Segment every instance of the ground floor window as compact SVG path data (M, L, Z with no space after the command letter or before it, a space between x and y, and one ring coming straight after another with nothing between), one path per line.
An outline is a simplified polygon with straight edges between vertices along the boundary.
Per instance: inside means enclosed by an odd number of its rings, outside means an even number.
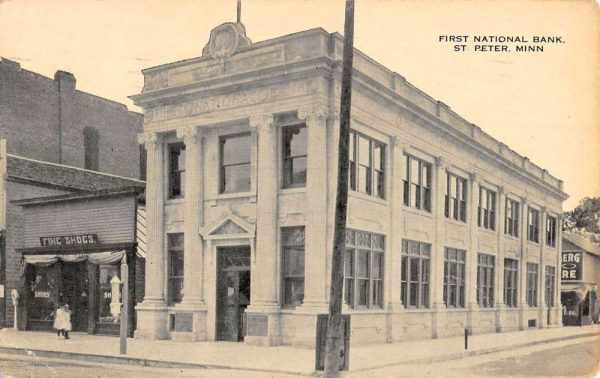
M383 307L383 282L384 260L384 247L385 243L383 235L348 229L346 235L346 246L344 266L344 273L345 289L344 297L347 304L354 307Z
M430 261L431 245L427 243L403 239L402 243L401 272L401 302L406 307L424 308L429 307L429 283Z
M60 296L61 290L61 271L57 263L49 266L40 266L28 265L26 270L29 293L30 296L27 308L27 316L29 321L52 321L54 318L54 311L62 304Z
M537 299L538 285L537 281L538 279L538 264L534 263L527 263L527 286L526 291L527 289L526 296L527 304L531 307L537 307Z
M548 307L554 307L554 291L555 271L555 267L551 266L546 266L545 285L545 302Z
M303 227L290 227L282 228L282 264L283 268L282 275L282 283L283 305L287 307L293 307L301 304L303 300L304 296L305 266L305 228Z
M478 253L477 280L477 302L480 307L494 307L494 256L492 255L482 253Z
M99 314L98 323L119 323L119 317L113 315L114 309L111 309L112 295L112 286L111 282L114 277L120 278L120 267L117 263L113 265L99 265L98 287L99 289ZM120 289L119 291L119 297L120 295Z
M504 260L504 301L506 306L511 307L517 307L518 301L517 291L518 268L518 261L513 259L508 259L508 258Z
M447 307L459 307L463 308L465 305L465 259L466 251L453 248L445 248L444 263L444 286L443 290L444 298L444 302Z
M169 305L173 305L182 301L184 269L184 237L183 233L179 233L175 234L168 234L168 287L167 300Z

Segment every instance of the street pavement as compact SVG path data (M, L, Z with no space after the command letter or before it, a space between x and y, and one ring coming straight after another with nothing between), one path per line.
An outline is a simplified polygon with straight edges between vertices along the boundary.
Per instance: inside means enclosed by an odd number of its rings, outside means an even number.
M0 353L34 357L38 359L58 358L66 360L135 366L147 366L185 370L203 368L214 372L223 371L230 374L235 371L245 371L244 375L253 374L260 376L278 376L282 374L301 375L305 376L314 374L314 350L294 348L285 346L273 347L248 346L243 343L217 342L202 342L192 343L169 341L155 341L128 339L128 354L124 356L119 355L119 339L115 337L95 336L74 332L70 340L59 340L54 333L32 332L20 332L0 329ZM456 361L467 361L469 357L533 347L541 348L546 345L571 341L577 344L591 337L600 335L600 325L581 327L563 327L471 336L469 340L469 349L465 351L462 337L357 346L353 345L350 350L350 376L397 376L396 368L401 366L400 376L405 376L402 371L416 374L428 366L433 366L437 363ZM385 369L391 369L387 375Z

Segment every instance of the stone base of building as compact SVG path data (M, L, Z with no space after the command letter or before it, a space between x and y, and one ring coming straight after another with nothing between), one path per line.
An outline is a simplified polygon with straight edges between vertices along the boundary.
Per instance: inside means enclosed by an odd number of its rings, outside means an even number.
M170 339L176 341L186 341L190 342L203 341L207 341L207 309L204 303L183 303L176 305L174 310L169 311L169 321Z
M246 322L246 334L244 338L244 342L249 345L266 346L277 346L282 344L281 333L280 310L277 305L251 305L245 310Z
M169 339L168 322L168 314L166 305L162 302L147 302L145 301L136 306L137 326L134 336L136 339L159 340Z

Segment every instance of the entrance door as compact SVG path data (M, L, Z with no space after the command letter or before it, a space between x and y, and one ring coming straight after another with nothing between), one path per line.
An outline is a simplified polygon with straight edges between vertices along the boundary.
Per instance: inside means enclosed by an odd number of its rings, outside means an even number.
M229 247L218 249L218 256L217 289L217 340L232 341L242 341L245 334L244 312L250 302L250 251L249 247Z
M73 331L87 331L89 306L88 289L88 277L86 263L83 262L79 263L64 263L62 267L62 280L61 303L68 304L71 312L71 321Z

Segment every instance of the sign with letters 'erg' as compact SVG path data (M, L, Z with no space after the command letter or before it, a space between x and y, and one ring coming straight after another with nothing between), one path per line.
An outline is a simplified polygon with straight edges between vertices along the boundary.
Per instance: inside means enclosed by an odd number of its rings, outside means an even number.
M41 246L51 246L70 245L93 244L99 243L98 242L97 234L84 234L80 235L54 236L40 237L40 242Z
M562 281L580 281L582 278L583 252L579 251L575 252L562 252L561 269L561 277Z

